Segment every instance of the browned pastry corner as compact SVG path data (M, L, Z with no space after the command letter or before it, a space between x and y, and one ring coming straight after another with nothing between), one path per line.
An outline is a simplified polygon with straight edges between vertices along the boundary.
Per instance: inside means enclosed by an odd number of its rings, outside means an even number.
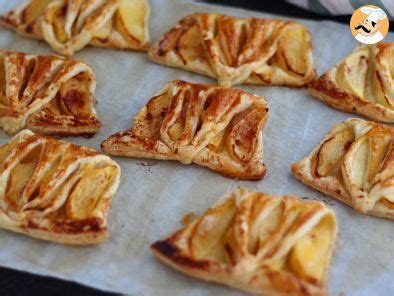
M379 124L358 119L349 119L335 125L319 145L314 148L310 155L292 165L292 171L294 176L306 184L345 203L362 213L390 219L394 219L394 128Z
M394 85L393 81L394 77L394 43L387 43L381 42L374 46L361 46L356 48L352 53L337 64L337 65L311 84L308 89L311 94L333 108L361 115L376 121L394 123Z
M148 0L32 0L3 15L0 20L3 25L16 31L25 36L45 40L56 51L63 55L70 56L87 45L130 50L139 50L146 51L149 47L148 21L150 10Z
M84 245L100 243L108 238L108 233L106 217L113 196L117 189L120 176L120 167L108 157L95 151L90 148L78 146L37 135L28 130L23 130L11 139L9 143L0 147L0 227L41 239L66 244Z
M8 134L14 134L25 128L41 134L62 135L82 135L87 136L95 134L101 126L101 122L97 118L94 106L95 101L93 97L96 85L96 77L91 67L79 61L65 59L52 55L40 56L14 52L0 51L0 125Z
M150 59L161 64L198 73L218 79L219 84L226 86L242 83L273 85L282 85L300 87L312 81L316 76L312 54L312 47L310 35L306 27L299 23L268 19L238 18L216 14L193 14L185 17L168 32L150 49L149 54Z
M274 196L241 188L226 194L214 205L203 214L187 224L180 230L166 238L152 244L151 249L156 257L169 266L190 276L207 281L218 283L249 292L264 295L326 295L327 279L327 270L330 263L337 232L336 218L333 211L320 202L302 200L294 196Z
M257 180L263 178L266 170L263 161L263 153L262 130L268 115L268 104L263 98L235 89L211 85L195 84L182 81L172 81L154 96L137 114L134 119L134 124L130 130L114 134L102 143L103 150L112 155L170 160L177 160L185 164L195 163L199 165L206 166L228 177L249 180Z

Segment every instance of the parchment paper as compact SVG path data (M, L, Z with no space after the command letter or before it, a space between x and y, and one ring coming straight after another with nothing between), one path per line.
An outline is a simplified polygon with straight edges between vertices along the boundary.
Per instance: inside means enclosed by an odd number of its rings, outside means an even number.
M191 211L202 213L224 193L240 185L274 194L292 194L326 201L333 207L337 216L340 230L339 241L330 270L329 291L331 295L387 295L394 290L394 239L393 222L359 214L347 206L305 186L291 176L289 168L291 163L307 155L335 123L355 115L344 113L330 108L310 96L305 90L282 87L236 86L245 90L268 98L270 106L270 116L264 131L264 152L268 173L263 180L256 182L241 182L225 178L205 168L168 161L159 161L157 165L146 167L138 165L142 160L128 158L114 158L122 168L121 184L113 200L108 219L111 238L102 245L90 247L69 247L41 241L0 229L0 265L39 274L70 280L102 289L136 295L239 295L238 291L186 277L155 260L149 249L151 243L177 230L181 225L181 219L184 214ZM100 143L110 134L127 128L131 125L134 114L169 80L182 79L193 82L213 83L213 80L177 69L160 66L149 61L146 54L89 47L77 53L75 57L92 65L97 75L96 97L98 101L97 112L104 125L100 132L91 139L69 137L67 141L100 149ZM353 50L357 43L350 33L349 26L326 21L321 22L297 20L307 25L313 37L314 55L319 75ZM261 13L177 0L168 1L150 0L151 8L150 29L152 40L156 40L182 17L192 12L217 12L243 17L277 17ZM8 30L0 28L0 48L42 54L52 51L44 42L24 38ZM13 7L18 1L1 0L0 5L1 14ZM10 137L0 130L0 144L6 143ZM393 42L394 33L385 39Z

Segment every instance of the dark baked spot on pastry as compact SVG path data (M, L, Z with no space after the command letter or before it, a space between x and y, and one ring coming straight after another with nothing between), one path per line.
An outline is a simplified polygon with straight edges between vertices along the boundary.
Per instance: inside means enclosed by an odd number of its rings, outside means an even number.
M102 226L103 222L102 219L95 217L91 217L78 221L56 220L53 222L54 226L54 230L59 232L73 234L77 233L90 232L99 232L105 230L106 228Z
M151 248L167 258L169 258L176 263L190 268L203 270L207 269L211 265L209 261L205 260L194 260L190 258L183 256L180 254L180 250L175 245L170 242L166 241L159 241L152 244Z
M32 33L33 31L34 23L36 22L32 22L30 23L25 27L25 31L28 33Z

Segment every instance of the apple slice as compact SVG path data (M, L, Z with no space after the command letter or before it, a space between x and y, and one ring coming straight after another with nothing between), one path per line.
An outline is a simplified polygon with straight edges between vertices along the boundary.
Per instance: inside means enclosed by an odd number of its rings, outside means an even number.
M289 259L289 267L297 275L307 279L314 279L320 281L324 278L324 274L329 260L331 244L333 233L333 227L331 217L325 217L320 223L304 236L299 239L292 248Z
M113 21L111 17L97 32L95 32L93 37L103 40L107 39L111 34L113 27Z
M85 94L89 93L89 86L85 83L88 79L83 76L84 74L81 73L76 76L70 79L61 86L57 96L58 102L59 112L62 114L72 116L85 117L85 118L89 117L92 103L88 98L84 98Z
M63 21L56 20L53 22L54 30L55 34L57 38L61 43L65 43L67 40L68 39L67 34L64 28L64 24Z
M304 75L308 72L307 62L307 58L304 54L308 52L307 47L311 43L307 40L308 36L308 32L303 28L298 26L295 28L286 30L280 40L276 57L279 65L283 68L288 70L298 75Z
M267 118L265 109L255 109L250 112L235 125L229 135L227 139L227 147L229 151L232 156L237 158L241 161L247 162L251 160L255 152L258 141L259 136L258 134L265 122Z
M216 152L220 150L222 146L223 140L226 134L226 129L225 129L221 131L209 142L209 143L207 147L212 150Z
M318 176L323 176L336 175L340 170L339 162L345 153L349 146L354 142L355 136L353 129L348 128L335 134L324 142L323 143L317 153L316 158L316 166L315 171Z
M149 38L148 33L146 29L146 25L147 19L149 15L149 7L146 0L120 0L119 6L115 22L117 27L121 34L127 38L130 38L140 43L145 43Z
M337 83L342 86L345 90L358 96L361 98L365 98L365 85L366 77L368 69L368 61L369 53L368 48L361 48L360 50L354 53L349 56L339 65L338 70L336 77Z
M53 1L54 0L32 0L29 5L25 8L23 12L22 17L23 22L29 24L44 14L45 10L49 3Z
M87 218L91 214L104 191L113 177L115 173L116 169L114 166L109 166L104 168L88 168L75 187L68 199L66 207L67 216L72 219L81 220Z
M66 32L64 27L64 23L65 21L64 16L62 16L63 12L63 8L60 6L53 6L51 9L46 12L45 17L48 21L53 27L53 30L56 37L58 41L62 43L66 42L68 40L68 36Z
M196 60L198 58L204 55L204 49L200 41L200 32L197 27L198 26L194 25L189 28L182 34L177 42L177 44L174 48L178 51L178 53L181 57L182 61L185 63Z
M180 123L182 122L176 121L169 129L169 134L172 140L175 141L181 136L184 130L184 124Z
M369 138L365 135L356 141L347 154L344 159L342 168L342 172L345 183L349 189L351 194L358 196L363 190L365 186L368 179L370 169L371 149L371 143Z
M220 243L225 238L233 219L236 211L235 205L233 201L228 201L224 203L208 210L208 211L201 220L197 222L191 234L190 247L192 253L195 258L203 258L208 256L215 258L222 259L225 257L224 244Z
M27 184L31 178L36 168L37 162L29 162L27 163L22 163L18 165L13 169L11 174L9 183L7 187L8 191L6 194L6 200L11 204L13 208L17 209L20 207L21 203L22 194Z

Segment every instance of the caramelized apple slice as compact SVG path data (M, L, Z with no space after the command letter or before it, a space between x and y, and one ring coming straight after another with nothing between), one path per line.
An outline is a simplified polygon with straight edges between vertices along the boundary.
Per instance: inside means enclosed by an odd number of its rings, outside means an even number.
M13 169L11 174L10 179L8 186L9 190L6 195L7 200L9 204L13 205L15 209L19 208L21 202L20 198L27 184L31 178L35 170L37 163L35 162L29 162L27 163L22 163L18 165Z
M228 143L227 144L228 149L232 156L237 158L241 161L250 161L254 154L259 136L257 134L260 130L266 119L266 111L263 109L255 109L249 113L234 126L227 139Z
M81 220L88 217L92 212L95 209L96 205L102 194L115 174L116 168L112 166L102 168L88 168L87 170L75 187L69 198L66 206L67 216L72 219Z
M183 62L192 61L204 55L204 49L201 44L200 39L200 32L197 26L192 26L185 31L181 36L178 41L178 46L175 48L179 49L178 53L181 57Z
M330 138L325 141L321 146L316 156L316 166L315 171L318 176L323 176L336 175L340 168L338 164L348 148L354 140L355 136L353 129L348 128L335 134Z
M3 163L10 154L10 152L14 149L17 144L15 140L6 144L1 147L0 148L0 167L1 167Z
M327 265L328 255L331 247L332 235L333 237L332 228L333 230L331 217L326 217L315 227L295 243L290 254L289 265L293 272L302 277L309 279L315 279L321 281L324 277L324 273Z
M22 17L25 23L29 24L44 14L45 10L49 3L53 1L54 0L32 0L30 3L23 12L23 16Z
M174 141L176 141L182 134L184 130L184 126L181 122L177 121L170 127L168 133L169 131L170 138Z
M59 91L58 96L58 106L62 114L72 116L77 116L82 118L90 115L91 106L92 102L87 98L85 98L86 94L89 94L89 86L86 82L87 78L83 77L83 74L80 74L73 78L72 78L62 85Z
M116 21L117 27L122 34L123 35L142 43L147 41L149 37L145 28L145 24L149 13L149 8L145 0L120 0Z
M66 42L68 40L68 36L65 30L64 24L65 20L64 21L64 16L62 16L63 11L61 6L57 7L52 7L52 9L48 10L45 15L45 19L46 19L53 25L53 29L57 39L59 41L62 43Z

